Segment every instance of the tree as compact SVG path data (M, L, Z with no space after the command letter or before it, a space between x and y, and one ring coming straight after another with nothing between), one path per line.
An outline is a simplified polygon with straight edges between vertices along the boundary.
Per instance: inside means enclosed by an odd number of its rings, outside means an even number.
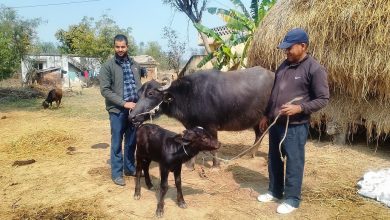
M32 53L39 54L59 54L60 52L59 48L53 43L51 42L37 42L34 46L33 50L32 48Z
M207 3L207 0L202 0L200 5L200 0L163 0L163 4L167 4L176 9L186 14L193 24L195 26L199 24L202 24L202 16L204 11L205 11ZM205 48L208 54L211 53L211 50L208 43L208 39L206 35L202 32L198 31L204 44ZM198 6L201 5L200 7Z
M116 34L123 34L127 36L129 41L129 55L135 55L137 48L131 35L131 28L122 29L111 18L106 15L102 15L99 21L94 22L94 18L88 17L84 17L79 24L69 26L68 30L57 30L56 37L60 42L60 48L63 53L100 58L100 62L105 62L113 52L113 39Z
M209 13L219 15L226 22L226 26L233 32L229 38L224 42L217 33L203 26L199 25L196 26L199 31L204 33L208 36L214 38L215 42L219 46L213 53L206 57L204 59L200 64L204 65L208 61L216 57L217 61L216 66L220 68L225 65L230 65L230 69L234 69L240 67L238 65L245 66L244 60L247 55L247 51L252 41L255 32L259 24L271 7L275 4L276 0L251 0L250 13L248 11L240 0L230 0L240 11L233 9L228 10L219 8L212 7L207 9ZM242 54L232 53L231 48L241 43L245 44Z
M140 42L138 48L137 54L141 55L144 54L145 54L145 43L144 42Z
M168 58L166 54L162 49L158 42L152 41L153 42L148 42L145 48L144 53L144 54L148 55L152 57L159 63L159 67L160 69L165 70L169 69L168 60Z
M8 8L0 7L0 80L2 80L9 77L20 68L20 61L24 55L25 55L31 50L33 42L37 39L36 29L39 25L42 22L40 18L25 20L21 19L17 14L15 10Z
M173 69L178 76L180 69L181 58L185 52L186 47L185 42L179 42L178 37L176 31L171 29L172 28L164 27L163 30L163 38L168 40L168 48L169 48L167 52L168 61L168 65L169 69Z
M204 48L189 48L189 49L191 56L196 55L202 55L206 54L206 52Z

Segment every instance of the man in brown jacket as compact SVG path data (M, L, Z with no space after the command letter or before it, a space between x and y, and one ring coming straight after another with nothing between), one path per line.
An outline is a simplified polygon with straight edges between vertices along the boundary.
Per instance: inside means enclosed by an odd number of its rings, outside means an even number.
M321 65L311 56L307 52L309 40L307 33L298 27L289 31L282 42L278 47L285 52L287 59L276 69L274 84L266 111L264 117L260 120L260 130L265 131L269 123L275 120L278 114L281 114L275 125L269 129L269 153L268 157L269 183L268 192L257 197L260 202L269 202L278 200L284 198L284 201L277 207L277 212L281 214L287 214L299 207L301 199L301 192L305 158L305 145L308 134L308 125L311 113L316 112L327 105L329 98L329 91L327 79L327 74L325 68ZM279 154L279 144L282 140L285 133L287 118L289 116L289 121L286 138L283 142L281 151L283 155ZM281 156L286 156L286 173L284 173L284 161L281 160ZM301 99L290 104L286 104L299 96Z

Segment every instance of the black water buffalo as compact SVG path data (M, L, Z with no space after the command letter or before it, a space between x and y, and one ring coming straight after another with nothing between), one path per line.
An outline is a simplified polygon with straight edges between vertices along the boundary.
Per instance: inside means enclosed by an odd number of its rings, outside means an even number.
M177 119L188 129L196 126L200 126L204 128L217 139L217 130L232 131L238 131L250 128L254 129L257 141L261 134L258 124L267 104L274 80L274 73L266 69L259 67L254 67L243 70L223 72L215 70L202 71L185 76L173 81L169 87L164 87L156 81L150 81L144 84L138 92L140 98L136 106L129 115L129 119L135 124L139 124L148 119L149 115L141 113L147 112L154 108L161 103L156 115L164 114ZM213 166L218 166L218 160L214 157L213 162Z
M183 135L172 132L168 130L164 129L157 125L149 124L143 124L137 131L137 140L136 159L137 163L136 170L136 181L134 197L136 200L140 199L141 193L140 179L142 170L144 171L146 185L150 190L153 186L149 174L149 166L152 160L159 163L159 167L161 180L160 185L160 194L158 198L158 203L156 211L157 217L162 217L164 210L164 197L168 189L168 176L169 172L174 172L175 182L177 190L177 200L179 207L186 208L187 206L184 200L181 185L181 173L182 163L187 162L201 151L209 151L218 149L221 144L204 129L200 127L196 127L184 131Z

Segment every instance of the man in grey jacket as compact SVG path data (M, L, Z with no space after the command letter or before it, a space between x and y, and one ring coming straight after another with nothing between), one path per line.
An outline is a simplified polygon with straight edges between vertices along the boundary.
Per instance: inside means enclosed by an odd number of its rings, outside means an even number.
M299 207L301 198L301 192L304 168L305 156L305 145L308 134L308 126L310 114L321 109L328 103L329 97L329 90L325 68L307 53L307 49L309 41L308 36L304 30L297 28L289 31L286 35L283 41L279 46L286 54L287 58L279 67L276 71L274 85L271 94L264 116L260 122L260 130L265 131L269 122L272 122L280 114L282 115L277 121L275 125L270 128L269 133L269 148L268 161L269 181L268 193L257 196L260 202L265 202L276 201L284 197L284 202L278 206L277 212L281 214L287 214ZM283 139L286 127L287 117L289 117L287 132L286 137L282 143L281 156L279 150L279 144ZM282 156L286 156L286 173L284 173L284 163L281 159ZM289 104L290 101L298 97L302 98L300 100Z
M135 176L135 161L134 157L136 141L136 129L128 120L129 110L134 108L138 99L137 91L141 87L140 74L140 68L128 55L128 40L126 36L122 35L115 35L114 42L115 56L107 61L101 68L99 76L101 95L105 98L106 110L108 110L111 129L111 177L115 184L125 186L123 175ZM124 153L122 153L122 142L124 138Z

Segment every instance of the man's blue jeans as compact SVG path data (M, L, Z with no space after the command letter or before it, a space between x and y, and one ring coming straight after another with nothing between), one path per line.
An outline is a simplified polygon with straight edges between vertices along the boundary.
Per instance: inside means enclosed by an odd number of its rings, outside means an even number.
M283 138L285 131L285 124L275 124L269 131L269 143L268 168L270 181L268 190L272 193L273 196L281 199L284 192L285 202L294 207L299 207L301 196L301 192L304 169L305 157L305 146L308 134L308 123L303 124L293 125L290 124L288 128L287 135L282 145L282 154L286 156L286 174L284 174L284 162L281 160L279 150L279 143Z
M109 116L111 129L111 154L110 158L111 160L111 164L112 178L123 177L123 171L130 172L135 172L135 160L134 156L136 147L136 129L128 120L128 110L124 110L119 113L115 113L109 112ZM124 137L124 154L122 154L122 143Z

